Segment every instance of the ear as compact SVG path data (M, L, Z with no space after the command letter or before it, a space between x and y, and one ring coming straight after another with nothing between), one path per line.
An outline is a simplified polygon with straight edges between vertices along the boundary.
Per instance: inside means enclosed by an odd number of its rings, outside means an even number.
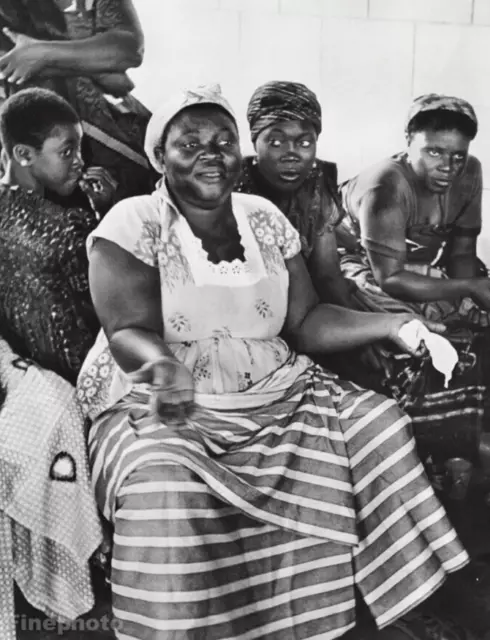
M164 152L162 148L161 147L157 147L154 152L155 154L155 156L158 161L160 165L164 166Z
M19 164L24 167L30 166L34 160L35 156L35 152L34 148L28 145L22 144L18 144L14 146L12 153L12 158Z

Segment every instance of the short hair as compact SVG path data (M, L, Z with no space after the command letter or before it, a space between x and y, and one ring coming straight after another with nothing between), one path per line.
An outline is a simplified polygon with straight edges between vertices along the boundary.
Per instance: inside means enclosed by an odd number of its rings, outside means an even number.
M54 128L61 125L79 125L80 119L73 107L62 97L51 90L39 88L28 88L19 91L5 101L0 110L0 137L2 145L10 156L16 144L25 144L40 150Z
M445 109L436 109L419 112L410 122L407 127L407 134L410 138L414 134L419 132L428 130L437 132L444 131L456 130L467 137L472 140L476 137L478 125L469 117L462 113Z

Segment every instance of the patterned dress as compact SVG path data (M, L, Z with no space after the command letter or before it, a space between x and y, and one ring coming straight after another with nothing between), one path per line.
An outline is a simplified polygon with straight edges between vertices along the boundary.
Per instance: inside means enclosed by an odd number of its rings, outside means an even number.
M242 174L235 191L257 195L266 198L275 204L286 216L291 223L299 231L303 256L307 262L312 252L316 235L320 234L327 229L331 231L340 223L344 214L337 193L337 166L333 163L321 160L316 160L315 165L306 179L295 192L284 194L272 189L261 176L254 156L249 156L244 159Z
M55 372L70 382L75 382L83 361L93 343L100 326L91 301L88 283L88 263L85 246L87 237L97 224L96 214L90 209L68 208L57 205L36 193L14 186L0 185L0 332L17 354Z
M461 567L469 560L429 484L416 454L408 420L394 401L335 378L305 357L292 352L279 336L288 310L288 261L300 252L299 234L275 206L260 197L234 193L233 208L246 260L213 264L162 187L153 194L120 202L104 219L89 240L89 251L98 237L109 239L160 272L165 341L193 374L197 404L190 418L160 423L150 412L150 388L140 384L132 386L112 359L102 334L87 358L79 378L78 393L85 414L93 421L89 435L89 452L97 501L114 528L112 571L113 607L120 639L253 640L336 638L355 624L355 583L379 625L384 627L428 597L444 581L446 574Z

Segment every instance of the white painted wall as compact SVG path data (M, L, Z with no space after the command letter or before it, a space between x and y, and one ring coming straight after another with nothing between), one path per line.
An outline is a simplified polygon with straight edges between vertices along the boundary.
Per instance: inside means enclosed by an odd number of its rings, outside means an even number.
M480 121L480 131L472 150L483 162L486 191L484 195L484 228L480 244L480 254L490 265L490 0L134 0L146 34L145 63L132 74L137 84L136 94L152 109L176 88L204 82L219 82L238 113L244 151L251 151L245 116L246 104L254 89L263 82L273 79L302 81L318 93L324 112L324 131L319 142L319 155L337 162L342 180L367 165L402 148L404 117L412 97L430 91L450 93L468 99L476 108Z

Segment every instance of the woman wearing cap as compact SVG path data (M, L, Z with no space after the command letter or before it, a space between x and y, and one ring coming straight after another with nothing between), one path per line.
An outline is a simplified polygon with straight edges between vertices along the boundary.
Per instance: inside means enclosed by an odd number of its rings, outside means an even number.
M476 242L481 229L482 176L480 161L469 153L469 147L477 132L477 118L471 105L462 99L432 94L415 99L410 111L406 128L407 150L363 172L343 186L343 203L349 215L348 223L360 242L360 251L357 256L348 255L342 262L344 274L354 280L363 294L362 299L368 310L406 311L410 309L434 319L448 321L464 316L473 324L488 326L488 311L490 307L490 280L482 275L476 252ZM441 279L441 268L448 277Z
M366 310L391 312L412 311L430 319L443 322L456 329L448 335L460 352L460 363L448 390L444 389L442 378L430 366L417 362L397 361L391 383L394 394L415 420L416 436L420 444L425 438L431 453L446 455L452 441L452 455L475 455L478 449L483 417L483 391L489 383L479 353L489 352L487 347L490 303L490 282L477 259L476 246L482 223L482 174L480 161L469 153L470 142L476 137L478 123L473 107L461 98L430 94L417 98L411 106L406 125L406 150L364 171L342 186L343 202L348 215L343 222L358 241L358 251L346 253L341 262L344 275L357 283L356 297ZM466 415L463 423L460 418L462 411Z
M341 273L335 232L344 214L338 193L337 182L337 165L317 158L317 141L322 129L322 115L321 106L314 92L300 82L270 81L256 88L248 104L247 117L256 155L245 157L242 175L236 188L239 192L259 195L273 202L285 215L300 234L302 254L315 287L321 301L351 308L359 308L352 294L355 287L347 282ZM362 384L374 383L373 369L382 370L383 359L378 350L369 345L360 352L361 359L351 350L347 359L344 354L330 354L326 361L329 367L341 375Z
M121 638L153 640L181 638L205 640L290 637L301 639L338 637L355 624L355 582L379 625L385 627L425 599L442 583L447 573L463 566L468 559L431 488L417 458L406 418L393 401L336 379L300 352L328 352L333 345L389 339L406 349L397 334L412 315L370 314L319 304L301 255L299 234L275 205L258 196L232 193L242 166L235 116L218 87L203 87L177 95L152 116L145 141L149 159L164 176L154 194L132 198L115 205L89 239L90 287L104 331L85 362L77 387L83 410L92 423L88 437L96 499L115 530L111 580L114 613ZM279 336L282 332L298 347L295 354Z

